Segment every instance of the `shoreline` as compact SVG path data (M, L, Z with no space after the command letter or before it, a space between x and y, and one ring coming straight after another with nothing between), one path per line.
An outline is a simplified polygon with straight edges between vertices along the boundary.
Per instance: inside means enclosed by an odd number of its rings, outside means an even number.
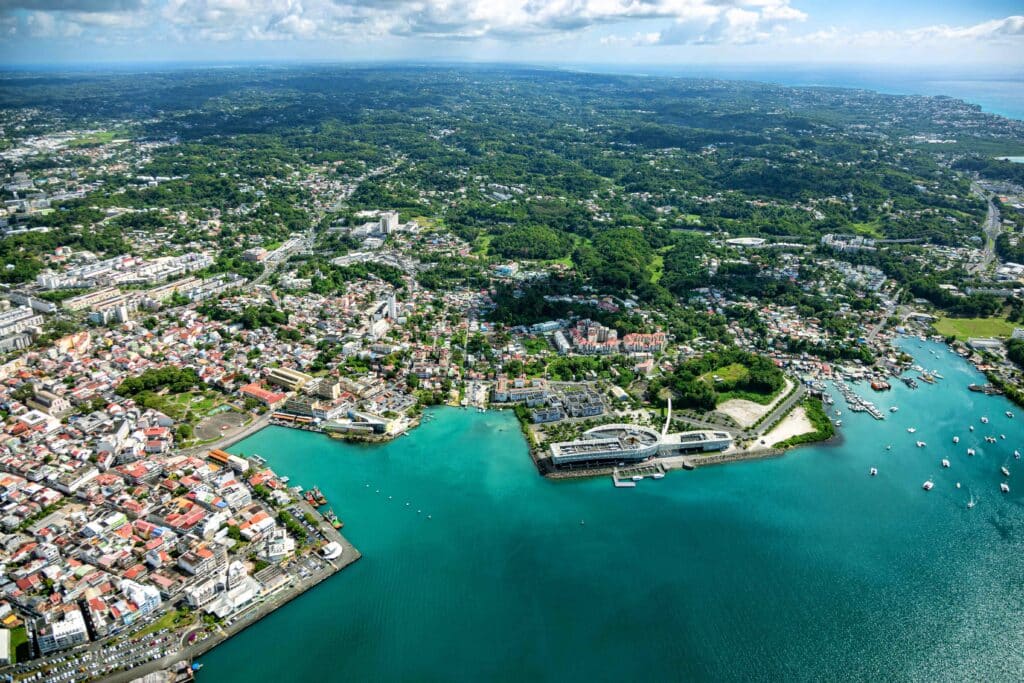
M299 496L294 504L321 520L318 524L318 528L327 540L338 543L343 549L341 556L332 560L324 560L330 569L311 576L307 579L293 579L288 585L269 594L264 601L248 608L226 626L219 626L208 636L184 648L178 652L128 670L115 672L98 680L108 683L129 683L148 674L167 670L181 661L193 662L313 589L364 557L362 553L336 529L326 522L322 515ZM200 451L230 447L260 432L272 424L268 415L264 415L234 434L226 435L216 442L199 447ZM189 628L181 634L182 639L194 629Z

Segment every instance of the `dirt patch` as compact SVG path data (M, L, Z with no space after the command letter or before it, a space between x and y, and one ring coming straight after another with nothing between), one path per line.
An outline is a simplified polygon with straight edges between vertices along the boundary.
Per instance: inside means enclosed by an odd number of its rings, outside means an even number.
M198 424L195 430L195 434L196 438L202 441L206 441L220 437L226 431L240 426L246 421L246 416L240 413L232 411L225 411L202 419Z

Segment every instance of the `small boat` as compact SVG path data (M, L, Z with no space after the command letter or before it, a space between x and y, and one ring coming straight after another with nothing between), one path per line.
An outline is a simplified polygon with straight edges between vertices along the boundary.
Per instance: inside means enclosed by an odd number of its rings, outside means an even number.
M430 519L432 519L432 515L429 515L428 513L427 517L428 521Z
M1010 489L1007 483L1003 482L1000 484L1000 488L1001 492L1005 493L1009 493Z
M923 483L922 488L922 489L926 491L930 491L934 487L934 483L930 480L928 480Z
M989 419L987 417L983 416L980 418L980 422L984 424L985 424L989 423Z
M898 406L893 406L889 408L890 412L894 413L898 412L899 409Z
M1006 466L1001 466L1000 470L1003 475L1004 476L1008 477L1010 476L1010 472Z
M975 428L974 427L972 424L970 427L969 425L969 429L972 433L973 432Z
M1014 416L1013 412L1010 411L1006 411L1005 413L1006 417L1012 419Z
M917 447L922 448L926 446L927 445L926 442L922 441L917 441L916 443Z
M877 472L877 468L872 467L869 471L869 475L872 476L877 476L878 470Z
M973 495L969 501L968 500L967 507L968 509L972 509L974 508L976 503L974 502Z
M972 448L968 448L967 451L967 455L970 456L974 456L976 452L975 449Z
M306 494L307 500L312 507L319 507L326 504L327 500L320 490L317 486L313 486Z
M891 451L892 446L891 445L887 445L886 448L887 451Z
M958 444L959 442L959 438L958 436L954 436L952 440L954 444Z
M344 526L340 519L335 514L332 509L328 509L323 515L326 521L328 521L335 530L340 529Z
M834 420L835 426L840 427L842 426L843 422L842 420Z
M947 459L941 459L941 464L943 468L949 468L950 466L950 461Z
M1005 440L1006 438L1005 434L1000 434L1000 439L1001 439Z
M916 433L916 431L917 431L915 427L911 427L907 428L907 430L908 433Z
M657 472L653 474L652 473L652 478L655 479L663 479L666 475L662 472Z
M1021 458L1021 454L1019 450L1014 450L1013 454L1016 459L1020 459Z
M960 489L961 487L961 483L957 481L955 485L957 489Z
M581 526L585 524L584 520L581 520L580 523Z
M634 481L641 481L644 477L641 475L634 475L630 478Z
M986 435L985 440L985 441L989 443L995 443L996 441L995 437L987 436Z

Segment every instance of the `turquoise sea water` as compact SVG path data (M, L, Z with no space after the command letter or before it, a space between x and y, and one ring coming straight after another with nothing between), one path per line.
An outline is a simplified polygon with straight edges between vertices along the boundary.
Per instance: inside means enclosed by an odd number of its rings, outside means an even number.
M947 377L939 385L872 395L879 407L900 406L882 422L843 410L842 443L796 450L783 458L673 473L661 481L645 480L635 489L614 489L607 478L553 483L536 475L512 414L442 409L411 435L384 446L356 447L308 433L270 427L231 450L259 454L298 485L320 485L346 524L344 533L365 554L362 560L205 656L200 681L341 681L882 680L1019 680L1024 667L1024 461L1013 460L1012 449L1024 446L1024 415L1006 419L1007 400L968 392L965 385L983 378L942 346L911 340L906 345L922 365ZM1009 495L998 492L1004 461L1013 472ZM979 501L975 510L965 509L969 489ZM933 492L921 491L926 477L936 481ZM990 446L983 435L1008 436Z
M936 68L904 68L891 64L882 66L860 65L821 65L812 63L799 65L679 64L666 65L608 64L584 65L585 70L610 73L625 73L768 82L789 86L815 86L865 89L887 94L908 95L950 96L981 106L984 111L1024 121L1024 82L1019 71L1005 66L971 66Z

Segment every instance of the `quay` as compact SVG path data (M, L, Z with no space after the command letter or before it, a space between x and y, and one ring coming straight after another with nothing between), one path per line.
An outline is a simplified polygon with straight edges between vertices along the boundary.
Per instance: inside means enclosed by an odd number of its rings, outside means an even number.
M731 451L703 456L688 456L670 460L664 463L666 469L680 469L691 470L700 467L734 462L755 460L778 457L782 456L787 450L778 448L762 448L756 449Z

